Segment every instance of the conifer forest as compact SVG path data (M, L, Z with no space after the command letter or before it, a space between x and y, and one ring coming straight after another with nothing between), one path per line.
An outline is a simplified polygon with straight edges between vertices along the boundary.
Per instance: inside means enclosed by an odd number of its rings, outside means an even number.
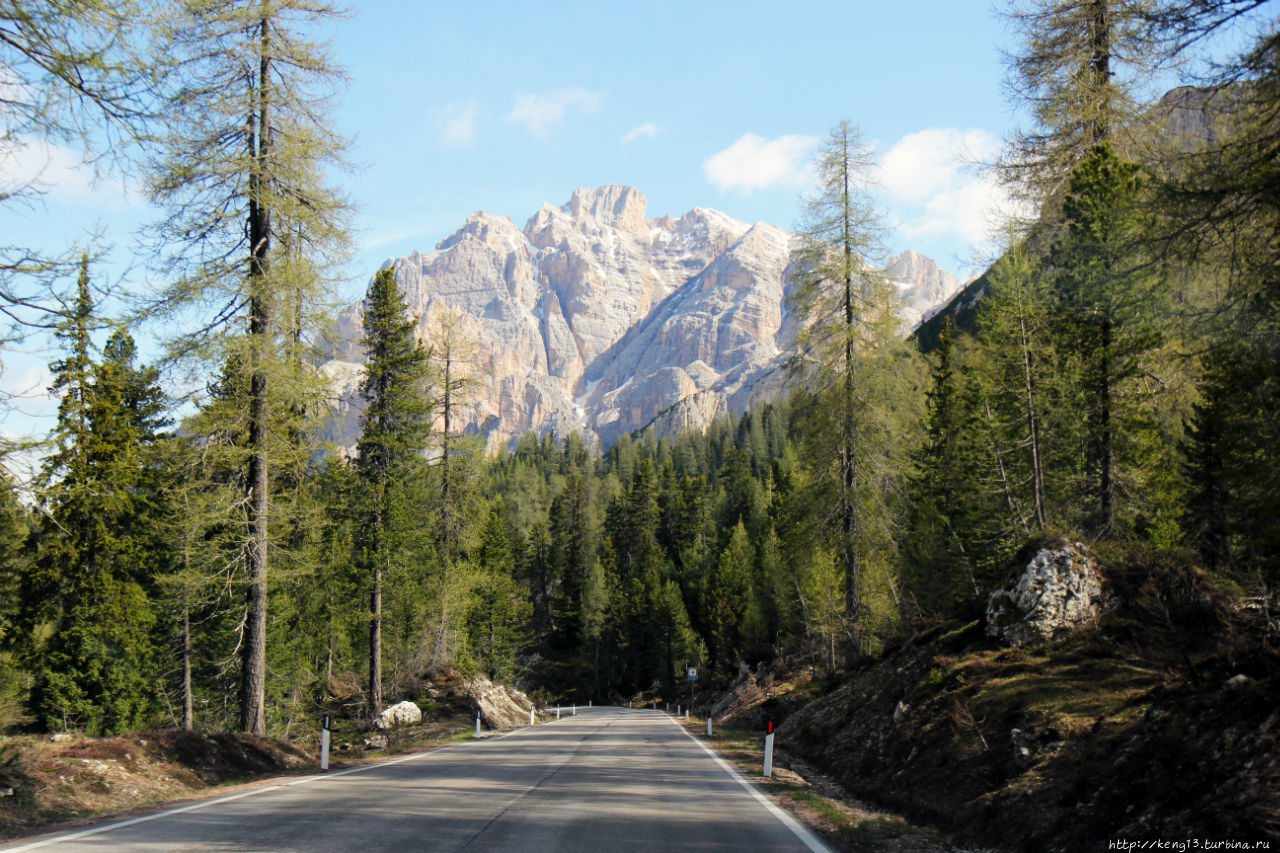
M1016 44L1007 58L1008 94L1029 119L989 167L1021 202L996 261L951 304L904 338L876 257L883 221L871 197L876 153L837 103L798 222L787 310L803 320L781 395L699 430L663 438L643 429L603 446L578 434L525 434L495 454L460 424L479 369L458 327L424 340L394 274L365 271L361 436L353 449L336 446L333 403L318 372L335 312L331 286L350 245L348 201L330 184L346 149L326 115L343 73L314 29L341 10L298 0L15 2L0 11L4 149L19 135L80 143L138 176L156 213L138 257L161 285L108 297L94 251L0 247L0 303L6 348L48 334L57 411L30 482L6 465L0 508L0 731L109 734L164 727L283 736L314 730L333 696L362 721L411 694L426 672L453 670L520 685L540 702L623 704L637 696L687 698L686 666L701 668L700 691L785 657L832 679L944 620L977 620L1023 544L1048 532L1151 566L1184 566L1234 597L1275 605L1280 578L1280 25L1266 0L1012 0L1002 9ZM1186 135L1141 85L1146 75L1183 64L1197 69L1193 85L1177 90L1205 116L1205 133ZM1248 33L1224 45L1215 35L1244 21ZM6 207L32 201L21 186L0 196ZM201 377L194 390L181 390L176 375ZM5 457L33 448L6 438Z

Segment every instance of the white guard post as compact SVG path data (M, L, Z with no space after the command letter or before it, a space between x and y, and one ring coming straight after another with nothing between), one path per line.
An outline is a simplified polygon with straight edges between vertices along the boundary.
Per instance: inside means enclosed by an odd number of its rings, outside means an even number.
M329 766L330 736L330 719L328 715L325 715L322 722L321 743L320 770L327 771Z
M763 775L766 778L771 778L772 774L773 754L774 737L773 728L773 721L768 721L768 729L765 740Z
M477 712L475 728L475 736L479 738L481 731L481 722L479 713Z

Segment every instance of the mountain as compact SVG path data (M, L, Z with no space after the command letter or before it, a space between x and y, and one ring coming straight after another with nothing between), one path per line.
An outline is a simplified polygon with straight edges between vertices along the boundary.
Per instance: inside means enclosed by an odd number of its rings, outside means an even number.
M424 341L429 343L449 315L472 349L466 362L477 386L460 428L483 435L491 452L529 430L565 435L574 429L607 445L620 435L650 425L661 435L706 425L716 417L777 395L783 387L782 359L796 331L787 318L788 267L795 236L776 225L743 223L715 210L697 208L679 217L646 218L646 198L634 188L613 185L575 191L564 206L544 205L521 229L506 217L477 212L431 252L390 259L383 266L394 270ZM363 304L357 301L339 314L331 359L321 369L334 383L338 397L338 442L349 447L357 438ZM912 251L894 258L885 271L901 295L904 327L910 329L960 287L955 277Z

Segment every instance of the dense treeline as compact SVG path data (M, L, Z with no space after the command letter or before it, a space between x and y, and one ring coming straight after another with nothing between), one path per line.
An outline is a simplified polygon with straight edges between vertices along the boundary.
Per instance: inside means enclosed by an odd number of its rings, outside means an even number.
M1050 527L1090 542L1119 541L1197 562L1247 593L1270 595L1280 577L1280 282L1277 142L1280 138L1280 37L1271 22L1202 81L1212 127L1201 138L1176 137L1136 93L1137 68L1193 55L1206 36L1265 5L1251 0L1180 3L1038 0L1012 14L1024 42L1010 67L1012 88L1030 103L1034 126L1014 140L999 173L1037 215L1011 227L1005 253L990 271L973 329L946 328L928 355L898 336L889 289L868 264L879 222L866 185L875 165L852 124L840 123L824 146L795 264L791 308L801 320L789 396L679 437L625 436L603 452L577 436L527 435L494 459L454 427L475 380L474 358L451 316L422 331L389 272L374 276L365 304L362 438L349 456L326 442L333 416L317 382L325 271L343 244L342 201L320 179L341 151L319 108L332 66L299 32L331 10L285 2L224 4L217 16L182 7L165 19L164 50L185 60L164 82L168 125L147 173L165 220L154 232L157 261L172 283L143 307L147 317L214 319L169 341L174 359L196 360L212 376L194 412L165 397L156 368L139 365L133 337L94 300L92 259L44 264L76 287L44 302L16 295L11 281L32 281L19 263L5 266L4 312L53 328L61 354L50 366L60 407L39 481L24 498L7 475L0 493L0 726L114 732L157 723L289 734L335 702L366 718L439 666L519 680L550 698L616 700L652 690L683 697L685 665L723 679L784 653L830 672L933 618L975 611L1025 539ZM120 128L149 120L126 80L104 65L85 77L83 98ZM111 11L87 5L81 39ZM248 100L219 81L248 80ZM30 79L57 92L62 78Z

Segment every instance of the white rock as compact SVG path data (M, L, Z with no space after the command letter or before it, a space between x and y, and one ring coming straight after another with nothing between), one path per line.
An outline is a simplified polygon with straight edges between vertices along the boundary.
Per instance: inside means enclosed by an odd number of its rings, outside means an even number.
M394 726L414 724L420 722L422 718L421 710L416 703L406 700L385 709L373 722L374 727L380 729L386 729Z
M1110 603L1096 565L1081 543L1062 542L1039 548L1010 588L995 591L988 597L986 634L1014 646L1051 639L1094 621Z

